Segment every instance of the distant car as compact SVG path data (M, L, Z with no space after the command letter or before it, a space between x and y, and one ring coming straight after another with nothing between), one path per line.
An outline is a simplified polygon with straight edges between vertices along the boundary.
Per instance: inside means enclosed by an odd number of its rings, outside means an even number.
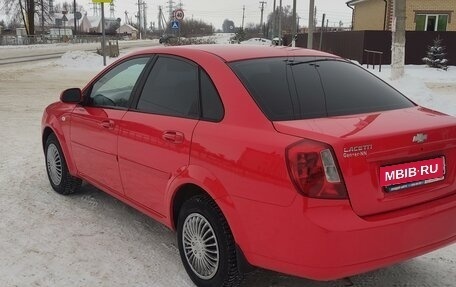
M359 66L330 54L306 49L228 45L195 46L157 47L131 54L106 68L83 89L74 88L62 92L61 101L47 106L42 119L42 139L48 177L53 190L64 195L75 192L84 180L177 231L178 246L184 267L197 286L236 286L241 280L245 266L251 265L312 279L329 280L354 275L418 256L456 241L456 118L418 106L396 90Z
M275 46L279 46L283 43L283 39L281 42L281 39L278 37L276 37L272 39L272 45Z
M270 46L272 45L272 41L268 39L262 38L252 38L245 41L240 42L240 44L245 45L255 45Z

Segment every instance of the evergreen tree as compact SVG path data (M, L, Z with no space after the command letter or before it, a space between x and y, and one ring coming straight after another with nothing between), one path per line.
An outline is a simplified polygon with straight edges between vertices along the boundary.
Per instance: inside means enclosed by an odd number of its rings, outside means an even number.
M435 68L446 70L448 69L447 64L448 66L448 60L444 57L446 57L445 47L442 44L443 40L439 37L437 37L434 41L433 45L428 47L427 56L422 59L424 63L430 67Z

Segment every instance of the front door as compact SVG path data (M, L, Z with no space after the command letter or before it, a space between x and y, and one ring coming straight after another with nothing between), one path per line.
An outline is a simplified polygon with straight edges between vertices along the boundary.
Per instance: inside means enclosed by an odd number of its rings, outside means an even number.
M79 174L93 183L117 193L122 194L123 190L120 177L117 156L118 147L117 142L119 131L119 122L125 114L128 108L134 88L149 59L148 56L125 61L115 66L95 81L86 94L83 105L78 106L74 109L71 120L71 147Z

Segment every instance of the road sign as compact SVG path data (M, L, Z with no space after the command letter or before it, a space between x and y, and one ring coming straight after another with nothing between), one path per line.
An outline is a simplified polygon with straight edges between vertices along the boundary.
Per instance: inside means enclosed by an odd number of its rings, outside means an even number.
M74 15L78 21L79 20L82 18L82 13L80 12L75 12Z
M175 20L171 22L171 28L174 29L179 29L179 21Z
M92 3L111 3L114 1L112 0L92 0Z
M174 11L174 17L178 20L183 20L184 16L184 13L182 9L178 9Z
M67 22L68 20L69 19L65 16L67 15L63 15L62 20L63 22Z

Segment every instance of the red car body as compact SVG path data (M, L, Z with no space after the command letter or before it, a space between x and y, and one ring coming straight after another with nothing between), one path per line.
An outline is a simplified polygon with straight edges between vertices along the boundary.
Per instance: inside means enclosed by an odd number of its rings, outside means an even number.
M42 122L43 144L52 132L58 138L71 174L83 179L150 216L172 229L176 229L176 214L182 191L197 187L205 191L216 203L227 220L235 241L247 261L252 265L302 277L320 280L331 280L361 273L415 257L452 243L456 240L456 118L417 106L371 113L280 121L268 119L228 63L256 59L280 57L316 57L339 59L332 55L305 49L215 46L151 48L128 56L170 55L192 61L207 72L218 91L224 107L223 120L216 122L135 112L130 109L104 109L60 102L50 105L45 111ZM325 147L331 152L341 179L339 185L346 193L331 199L303 194L293 173L293 163L289 161L302 146ZM444 157L445 177L437 181L389 193L379 183L380 167ZM427 138L422 142L418 141L423 133ZM117 62L106 69L114 69ZM83 91L91 87L93 80Z

